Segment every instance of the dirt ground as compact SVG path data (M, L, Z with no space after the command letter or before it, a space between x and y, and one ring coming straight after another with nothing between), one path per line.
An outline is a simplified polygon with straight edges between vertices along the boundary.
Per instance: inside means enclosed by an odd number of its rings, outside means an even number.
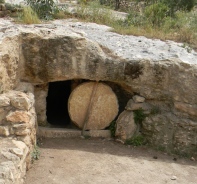
M173 156L168 156L167 154L144 147L138 147L126 146L116 142L104 139L84 139L80 138L70 139L64 139L45 139L42 141L42 145L40 149L41 153L40 159L34 162L33 166L27 173L25 184L107 184L111 183L116 184L180 184L197 184L197 161L192 161L188 159L184 159Z

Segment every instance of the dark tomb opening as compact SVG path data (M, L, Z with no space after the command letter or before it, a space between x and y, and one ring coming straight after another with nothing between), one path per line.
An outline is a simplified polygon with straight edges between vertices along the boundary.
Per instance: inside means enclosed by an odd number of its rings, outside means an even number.
M68 112L68 99L71 92L71 81L61 81L57 82L53 82L49 83L48 94L47 99L46 97L47 105L47 113L46 111L47 119L48 123L49 123L55 127L59 127L64 128L62 127L68 128L72 128L71 125L71 121Z

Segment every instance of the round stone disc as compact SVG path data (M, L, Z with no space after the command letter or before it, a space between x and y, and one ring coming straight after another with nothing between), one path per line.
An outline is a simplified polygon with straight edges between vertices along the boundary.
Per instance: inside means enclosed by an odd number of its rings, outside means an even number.
M98 130L103 129L109 126L112 121L114 120L118 113L118 101L116 95L108 85L102 83L98 83L96 87L95 83L97 82L85 82L87 83L83 83L75 88L72 92L69 98L68 103L68 111L71 119L78 127L82 129L87 115L89 117L88 118L85 130ZM92 92L95 87L96 90L92 98L92 104L90 105L91 97L92 96ZM89 112L87 112L88 110L89 104L90 106L91 108L89 108Z

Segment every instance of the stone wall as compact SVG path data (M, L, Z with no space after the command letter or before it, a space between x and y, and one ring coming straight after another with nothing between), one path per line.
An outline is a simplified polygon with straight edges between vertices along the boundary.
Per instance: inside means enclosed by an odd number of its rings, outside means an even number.
M167 103L161 102L163 101L147 100L145 102L145 98L136 95L131 99L129 100L125 108L125 111L121 113L117 121L117 125L116 136L122 140L123 142L127 140L132 138L137 135L142 135L150 145L158 149L168 151L166 152L180 154L186 156L197 155L197 131L196 114L197 110L195 104L194 106L190 105L190 112L188 112L194 116L188 116L188 114L180 113L175 104L171 102ZM141 122L135 122L134 114L137 111L141 113L136 116L141 116ZM185 107L182 103L181 106Z
M31 154L33 150L36 143L36 115L34 105L34 95L31 93L25 93L17 91L8 91L8 92L0 95L0 156L0 184L7 184L12 183L17 184L22 183L26 173L26 170L30 167L31 161Z

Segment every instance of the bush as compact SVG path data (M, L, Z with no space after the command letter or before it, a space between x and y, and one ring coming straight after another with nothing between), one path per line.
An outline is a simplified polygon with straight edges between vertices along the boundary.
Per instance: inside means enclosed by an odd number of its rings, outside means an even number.
M146 17L145 17L138 12L131 11L126 19L123 23L123 26L131 26L129 25L137 26L141 26L145 24L146 22Z
M164 4L160 2L158 3L156 3L146 7L145 10L145 15L146 17L153 26L160 26L163 22L169 11L169 7Z
M196 0L160 0L164 3L170 8L171 12L171 14L173 14L178 10L182 10L191 11L195 4Z
M27 6L23 8L23 12L19 15L19 18L22 23L29 24L39 24L40 22L40 20L37 15L35 11L33 11L31 7Z
M32 9L36 12L39 17L39 18L47 20L49 20L53 18L53 14L59 13L58 12L58 8L53 0L26 0L28 5L30 5Z

